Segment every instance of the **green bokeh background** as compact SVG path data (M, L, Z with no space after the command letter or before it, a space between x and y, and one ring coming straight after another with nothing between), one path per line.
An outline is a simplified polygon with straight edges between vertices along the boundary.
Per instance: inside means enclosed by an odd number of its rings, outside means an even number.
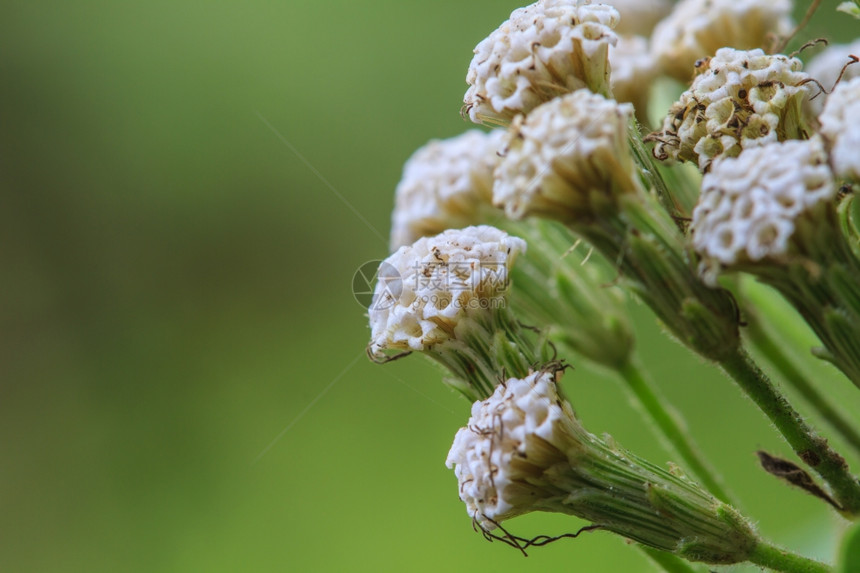
M515 1L432 2L306 1L5 2L0 9L0 289L0 570L16 572L177 571L644 571L650 567L630 545L602 532L535 550L528 558L474 533L444 460L452 438L470 406L439 384L439 371L417 358L379 367L365 360L366 322L350 291L353 272L364 262L385 256L392 195L403 161L428 138L453 135L467 128L458 115L471 49L519 4ZM755 449L789 454L765 421L728 381L659 333L648 311L633 304L644 360L666 394L687 413L691 432L720 467L766 536L820 557L833 557L840 522L821 503L781 486L756 468ZM660 463L669 459L613 380L575 361L565 384L587 426ZM520 536L576 530L582 523L560 516L525 516L509 523ZM852 22L833 28L835 2L827 2L805 36L846 37ZM860 404L845 381L820 367L818 379L856 415Z

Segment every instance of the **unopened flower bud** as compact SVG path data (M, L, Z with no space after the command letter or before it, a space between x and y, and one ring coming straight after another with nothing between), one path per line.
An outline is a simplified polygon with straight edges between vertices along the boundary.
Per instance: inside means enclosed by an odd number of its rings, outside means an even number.
M487 531L495 529L501 522L532 511L557 512L576 516L604 529L645 545L677 554L689 560L713 563L734 563L748 560L758 540L750 526L735 510L719 501L690 479L663 470L587 432L576 417L569 403L560 395L556 381L557 372L534 372L523 379L513 378L503 382L487 400L474 403L469 423L457 433L446 461L458 477L460 496L474 521Z
M714 285L721 268L744 268L766 260L778 265L786 261L793 252L791 241L801 219L814 215L819 204L833 200L836 191L826 154L820 138L804 141L789 141L748 149L735 158L727 158L714 163L712 170L704 176L700 200L694 211L691 227L693 246L702 258L700 267L704 280Z
M393 353L422 352L446 366L457 379L449 382L470 399L488 396L503 373L524 372L537 360L532 344L520 336L519 325L507 305L508 273L517 256L526 250L525 241L488 226L478 226L457 230L449 230L433 237L421 238L412 245L400 248L383 263L399 274L398 292L392 292L390 280L377 282L374 302L369 311L371 338L367 353L375 360L383 362L391 358Z
M495 211L492 206L493 171L500 158L498 153L502 145L503 129L487 133L474 129L452 138L432 141L416 151L405 164L402 178L396 189L395 206L392 217L391 250L411 244L421 237L436 235L447 229L459 228L482 223L488 211Z
M828 97L819 118L821 126L820 133L824 137L830 152L830 162L837 177L850 180L854 182L860 182L860 77L856 77L850 80L840 82Z
M821 138L815 137L806 141L789 141L746 150L737 157L720 160L704 178L700 201L694 212L691 230L693 245L701 257L700 271L707 282L713 284L721 270L746 271L778 291L799 311L825 346L816 353L833 363L860 388L860 264L843 231L836 205L836 186Z
M657 25L652 35L651 44L654 55L663 72L683 82L689 81L694 73L694 66L698 59L714 56L721 47L730 46L739 50L745 50L764 47L777 37L787 35L792 29L791 11L793 3L789 0L682 0L676 4L672 13Z
M517 219L534 214L566 222L594 216L594 202L612 202L612 193L623 193L637 188L635 165L627 143L628 125L633 113L632 105L620 104L583 89L541 105L527 116L519 116L509 130L503 157L495 172L494 203L503 208L509 217Z
M802 111L802 103L810 91L809 76L801 71L802 65L800 60L782 55L767 55L761 50L740 51L730 48L722 48L712 58L700 62L702 71L694 80L691 86L671 108L660 131L650 135L649 139L656 141L654 156L660 160L671 159L696 162L704 172L715 158L737 156L742 149L771 142L806 138L807 128Z
M467 76L469 88L465 95L463 112L475 123L507 124L517 114L526 113L546 101L581 88L587 88L598 93L609 93L608 47L616 42L616 36L612 30L619 20L618 11L609 6L580 0L540 0L534 4L515 10L507 21L477 46Z

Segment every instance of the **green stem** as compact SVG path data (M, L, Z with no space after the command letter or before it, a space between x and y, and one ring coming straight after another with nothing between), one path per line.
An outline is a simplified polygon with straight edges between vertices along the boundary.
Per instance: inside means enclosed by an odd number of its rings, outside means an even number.
M754 564L776 571L787 573L827 573L833 571L832 567L821 562L795 554L764 542L760 542L755 548L749 559Z
M860 433L840 410L837 406L829 401L826 395L810 382L808 378L771 335L763 324L757 312L749 308L745 310L747 321L746 331L752 344L781 374L785 381L789 383L819 414L826 422L830 424L853 449L860 455ZM765 309L756 305L757 310Z
M817 434L791 405L784 396L750 358L742 348L738 347L736 351L728 354L719 362L721 366L768 417L775 425L798 456L822 478L828 483L836 500L841 505L841 513L848 518L856 518L860 513L860 482L850 472L845 460L828 445L827 440Z
M649 547L639 544L639 548L649 559L653 563L661 570L667 573L696 573L697 570L686 561L668 552Z
M666 400L659 395L655 389L643 375L639 367L632 362L628 362L617 370L635 397L637 402L657 427L660 433L671 449L698 478L711 493L724 502L735 505L720 479L718 473L705 460L689 434L682 419Z

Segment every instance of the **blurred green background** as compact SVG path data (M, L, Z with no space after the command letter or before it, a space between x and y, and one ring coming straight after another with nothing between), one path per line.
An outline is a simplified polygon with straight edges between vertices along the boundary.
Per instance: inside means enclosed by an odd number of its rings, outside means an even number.
M418 358L378 367L363 356L369 330L349 286L359 264L385 256L392 195L403 161L428 138L453 135L467 128L458 115L471 49L520 4L516 1L426 2L298 1L174 2L5 2L0 9L0 251L2 258L0 326L0 570L17 572L176 571L641 571L650 568L633 547L598 532L534 551L528 558L474 533L443 459L470 406L441 385L437 370ZM757 469L754 449L789 453L764 420L727 380L657 332L649 313L633 305L645 361L667 395L687 412L693 434L721 468L766 536L824 558L831 556L840 524L821 503L780 485ZM586 424L659 463L668 459L613 380L579 365L565 384ZM520 536L576 530L582 523L560 516L525 516L508 524ZM821 367L821 381L856 414L860 404L844 381ZM805 37L834 36L834 3L827 2Z

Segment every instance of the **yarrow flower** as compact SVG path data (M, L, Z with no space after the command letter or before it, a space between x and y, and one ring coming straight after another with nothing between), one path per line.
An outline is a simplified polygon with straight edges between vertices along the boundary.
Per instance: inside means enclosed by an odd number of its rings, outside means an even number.
M395 353L419 351L442 363L458 378L451 383L471 399L489 394L503 372L525 372L536 358L528 341L519 336L519 325L507 307L506 294L510 269L518 255L526 250L525 241L488 226L476 226L458 230L449 230L433 237L421 238L412 245L402 247L384 261L383 266L399 276L397 293L391 288L392 280L378 281L373 303L369 311L371 338L367 353L376 361L387 361Z
M836 191L824 148L819 137L805 141L789 141L748 149L735 158L727 158L717 162L703 180L700 201L694 211L691 229L693 246L702 258L700 268L704 279L714 286L721 268L741 268L767 258L779 263L785 261L792 253L790 243L799 219L822 203L832 201Z
M800 60L782 55L767 55L761 50L742 51L724 47L712 58L700 62L701 71L693 81L692 85L671 108L663 123L661 131L651 134L648 139L655 141L654 156L660 160L671 159L696 162L704 172L715 158L737 156L742 149L774 141L806 138L807 128L802 112L802 103L810 91L809 76L801 71L802 65Z
M751 528L736 511L715 499L702 488L685 477L670 474L587 432L577 419L569 403L560 395L556 379L559 373L548 370L533 373L523 378L512 378L499 385L491 397L473 405L469 424L457 432L446 462L458 478L460 495L469 515L486 531L494 530L501 522L532 511L558 512L578 516L601 528L649 546L676 553L690 560L714 563L733 563L747 560L756 544L756 537Z
M836 176L856 182L860 182L860 77L856 77L850 80L840 82L828 97L819 118L821 126L820 133L824 137L830 152L830 161Z
M474 129L452 138L432 141L416 151L405 164L402 178L395 191L395 206L392 217L391 247L392 251L402 246L411 244L421 237L435 235L451 228L460 228L480 223L488 210L492 210L493 171L499 160L498 153L502 146L503 129L487 133Z
M516 118L507 135L503 159L495 170L494 204L505 209L508 216L515 219L534 214L567 222L594 216L594 194L602 196L598 201L609 201L613 192L624 192L635 188L635 167L627 142L627 129L634 110L630 104L620 104L584 89L553 100L537 108L528 115Z
M816 80L822 89L828 92L832 91L841 75L841 81L847 81L856 77L860 76L860 62L849 65L853 57L860 58L860 39L850 44L834 44L829 46L809 61L805 66L805 70L808 75ZM818 116L823 108L826 100L823 93L815 97L811 97L806 104L811 115Z
M718 161L703 181L700 203L695 209L691 229L693 245L701 257L700 270L706 282L714 284L721 270L746 271L779 291L802 315L825 346L817 354L835 364L860 388L860 263L843 233L836 205L836 186L822 141L817 136L807 141L789 141L746 150L737 157Z
M787 35L792 29L791 11L793 3L789 0L680 0L669 16L658 24L654 30L651 41L652 51L663 72L683 82L688 82L694 73L694 66L697 60L715 55L719 49L728 46L741 50L745 50L764 47L776 37Z
M610 6L590 3L586 0L540 0L534 4L515 10L507 21L477 46L467 76L469 88L465 95L463 112L474 122L505 124L518 114L527 112L546 101L581 88L587 88L598 93L607 93L609 88L608 47L616 42L616 36L612 30L619 20L618 12Z

